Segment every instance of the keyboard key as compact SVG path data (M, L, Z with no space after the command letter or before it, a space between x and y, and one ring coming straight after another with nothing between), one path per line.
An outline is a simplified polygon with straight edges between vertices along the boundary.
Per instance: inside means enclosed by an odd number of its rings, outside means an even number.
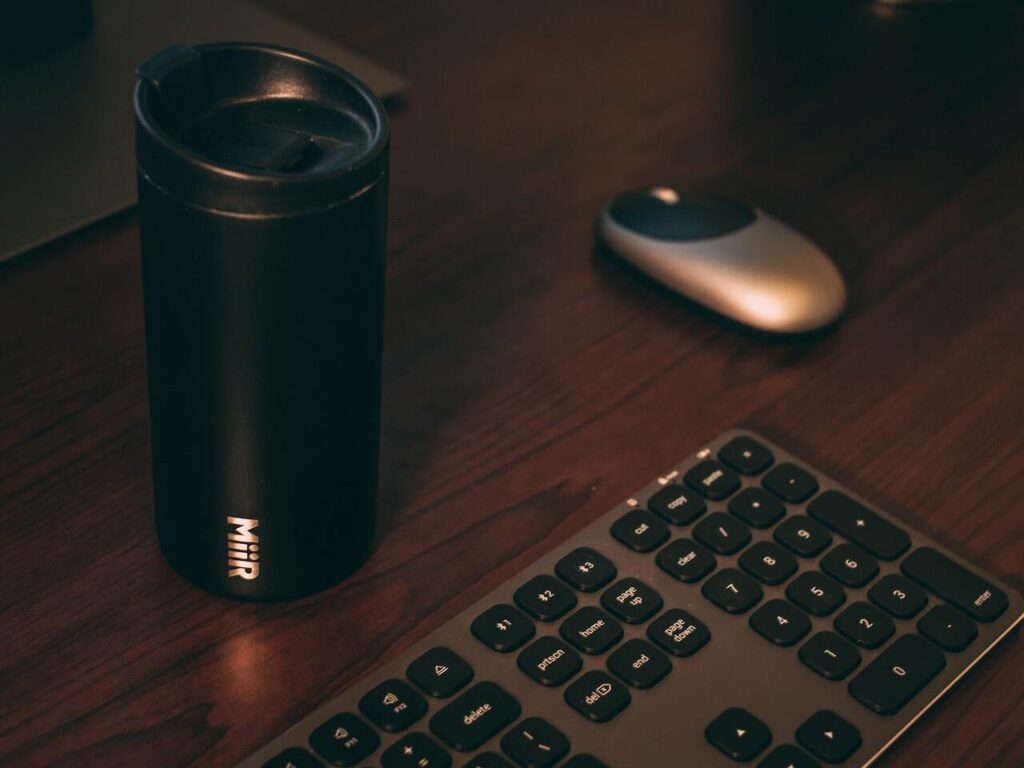
M518 668L539 683L546 686L559 686L566 682L582 668L582 658L559 638L545 636L540 638L521 652L517 659Z
M861 647L872 649L878 648L888 640L895 632L895 626L892 620L872 605L862 602L858 602L850 605L837 616L834 621L835 628L843 635Z
M721 500L735 492L740 486L740 479L732 470L716 461L712 460L705 460L691 468L684 476L685 484L712 500Z
M867 707L882 715L894 715L944 668L946 663L943 654L934 645L917 635L909 634L898 638L850 682L849 689L851 695Z
M335 715L313 731L309 738L310 746L321 756L333 765L342 766L354 766L374 752L379 745L379 737L368 725L355 715L347 713ZM306 768L303 763L296 761L296 768Z
M472 622L471 631L479 640L498 652L507 653L515 650L535 635L535 628L533 622L513 606L505 604L498 604L487 610Z
M436 713L430 720L430 730L451 748L461 751L473 751L520 716L521 709L517 700L493 682L485 681L475 685L460 695Z
M418 687L430 696L441 698L448 698L469 683L474 675L472 668L460 657L448 648L442 647L435 647L413 661L406 670L407 677Z
M881 579L868 592L869 599L876 605L899 619L908 619L918 614L925 606L928 600L927 596L922 589L908 579L898 574L889 574Z
M359 708L363 715L384 731L395 732L404 730L422 717L427 711L426 701L402 679L389 679L378 685L360 699Z
M576 597L570 589L551 576L544 574L532 578L514 593L514 602L527 613L540 621L552 621L559 618L574 608L577 602Z
M501 738L501 747L521 768L550 768L569 752L570 745L568 739L559 731L542 718L533 717L522 720Z
M772 734L765 724L745 710L734 707L726 710L708 725L705 730L705 735L709 742L731 759L743 762L749 761L765 749L772 742Z
M744 613L763 598L762 588L748 576L738 570L730 568L718 572L704 583L701 591L706 598L727 612L734 614Z
M717 456L720 460L734 469L744 474L751 475L758 474L773 464L774 458L770 450L751 438L744 436L738 436L721 448Z
M879 572L877 561L870 555L858 547L848 543L841 543L820 560L819 566L822 570L844 585L852 587L861 587L873 579Z
M601 604L614 615L626 622L633 624L642 623L660 611L663 605L662 598L653 588L637 579L630 577L621 580L604 592L601 598Z
M322 764L304 749L294 747L285 750L263 764L262 768L321 768ZM354 765L354 763L343 763L340 765Z
M643 639L632 639L623 644L608 657L607 663L608 669L631 686L642 689L651 688L671 672L672 666L667 656Z
M647 505L650 510L674 525L689 525L706 511L706 504L704 499L679 484L669 484L651 496Z
M593 670L584 674L576 681L567 687L564 696L567 703L588 719L598 722L605 722L613 718L630 704L631 696L625 686L602 671Z
M766 541L762 541L755 544L740 556L738 563L742 569L762 582L769 584L779 584L787 580L797 569L797 564L794 557L774 543Z
M760 488L750 487L744 489L730 499L728 505L729 511L751 526L758 528L767 528L774 524L785 515L785 506L776 498Z
M562 768L609 768L606 765L590 755L583 754L575 756L562 766Z
M583 592L593 592L610 582L617 574L616 568L609 559L589 547L581 547L574 550L559 560L555 567L558 576L577 590Z
M955 652L961 651L968 647L979 634L974 623L960 612L946 605L936 605L918 621L917 626L919 632L925 637L934 642L946 651Z
M831 536L825 527L805 516L794 516L781 523L774 531L774 539L797 555L806 558L814 557L821 553L831 542Z
M668 539L670 534L666 524L649 512L641 509L634 509L627 513L612 525L611 532L614 537L629 548L639 552L648 552L658 547Z
M682 582L691 583L698 581L715 568L716 560L709 550L702 545L689 539L676 539L659 551L656 557L656 563L665 572Z
M801 662L820 675L830 680L839 680L844 678L860 664L860 655L856 648L832 632L824 631L811 637L800 649L798 654Z
M802 502L818 491L818 484L815 478L803 469L791 463L784 463L777 466L766 474L762 480L763 486L786 502L797 503Z
M652 641L671 654L680 657L690 657L710 640L710 632L705 624L685 611L678 609L670 609L648 626L647 635Z
M909 555L901 564L902 571L927 589L963 611L977 621L992 622L1006 610L1009 603L1004 592L930 547L921 547Z
M779 599L774 599L767 602L751 615L749 623L752 628L775 645L786 647L793 645L810 631L811 625L807 615L787 601Z
M841 763L858 750L862 743L861 736L857 728L839 715L829 710L819 710L797 729L796 736L801 745L818 757L830 763Z
M398 740L381 754L382 768L450 768L452 761L447 751L427 735L419 733L411 733Z
M910 538L906 533L865 507L838 491L829 490L822 493L806 507L809 515L865 549L874 556L886 560L894 560L905 552L910 546Z
M493 752L485 752L471 759L463 768L513 768L512 764L499 755Z
M707 516L693 528L693 534L696 539L707 546L712 550L720 554L731 554L740 550L750 542L751 536L749 529L741 522L729 514L718 512Z
M815 616L827 616L846 601L846 596L841 586L829 577L817 572L809 571L801 574L786 587L786 594L788 598L809 613Z
M620 641L623 635L622 627L616 620L603 611L591 606L585 606L572 615L560 625L560 635L578 649L588 654L598 654L603 653Z
M777 747L771 752L758 764L757 768L821 768L819 763L794 745L785 744Z

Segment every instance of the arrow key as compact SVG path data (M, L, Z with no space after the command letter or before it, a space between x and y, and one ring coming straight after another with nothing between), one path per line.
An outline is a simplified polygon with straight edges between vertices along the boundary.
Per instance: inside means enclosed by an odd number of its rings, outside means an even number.
M785 744L777 747L773 750L758 764L757 768L820 768L820 764L802 750L790 744Z
M839 715L829 710L819 710L796 730L797 740L813 754L829 763L841 763L849 757L861 746L862 740L858 729Z
M738 761L745 762L750 760L765 749L772 741L772 734L764 723L745 710L735 707L726 710L708 725L704 733L709 742L729 757Z

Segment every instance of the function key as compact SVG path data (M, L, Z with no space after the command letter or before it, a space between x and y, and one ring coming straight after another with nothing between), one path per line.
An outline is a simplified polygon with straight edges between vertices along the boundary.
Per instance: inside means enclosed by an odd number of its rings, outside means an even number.
M749 623L752 628L775 645L786 647L793 645L810 631L812 625L806 614L785 600L773 599L766 603L751 615Z
M501 738L501 747L518 765L530 768L550 768L568 753L570 745L568 739L559 731L542 718L533 717L522 720Z
M480 641L499 652L506 653L515 650L535 635L535 628L533 622L513 606L505 604L498 604L484 612L472 622L471 631Z
M748 576L738 570L730 568L721 570L705 582L702 587L702 594L709 600L728 613L737 614L744 613L763 598L762 588Z
M808 558L818 556L831 542L831 537L828 531L820 524L804 516L796 516L788 519L779 525L774 531L774 539L800 557Z
M834 626L843 635L861 647L872 649L878 648L895 633L895 625L890 618L868 603L860 602L852 604L842 611L834 620Z
M721 448L718 454L719 459L739 472L749 475L758 474L773 464L774 458L771 452L765 447L750 437L740 436L735 438Z
M830 763L841 763L858 750L862 743L862 738L857 728L839 715L829 710L819 710L797 729L796 736L801 745L820 758Z
M682 582L691 583L698 581L715 568L716 561L713 555L702 545L688 539L676 539L659 551L656 560L657 565L665 572Z
M889 574L878 581L868 592L868 597L873 603L889 613L899 619L908 619L918 614L925 606L928 600L927 596L922 589L905 577L898 574Z
M554 569L560 578L581 592L593 592L610 582L617 574L616 568L610 560L593 549L586 547L579 547L560 559Z
M785 515L785 506L776 498L760 488L750 487L741 491L729 500L728 507L730 512L749 524L757 528L767 528L774 524Z
M705 624L685 611L671 608L648 626L647 635L652 641L674 656L683 657L691 656L710 640L710 632Z
M534 577L516 591L514 595L514 600L517 605L535 618L542 621L552 621L559 618L576 606L577 600L572 591L552 576L543 574Z
M601 604L614 615L628 623L634 624L643 623L662 608L663 602L659 594L651 587L635 578L630 577L621 580L604 592L601 599Z
M651 688L671 672L672 666L667 656L645 640L633 639L626 642L609 656L607 662L609 670L633 687L644 689Z
M450 768L452 761L446 750L430 737L420 733L412 733L403 737L382 753L381 760L383 768Z
M430 696L441 698L448 698L471 681L474 673L470 665L447 647L435 647L414 660L407 668L406 675L414 684Z
M1009 602L1004 592L930 547L921 547L909 555L901 564L902 572L932 592L963 611L977 621L992 622L1006 610Z
M705 730L705 735L709 742L731 759L743 762L749 761L766 748L772 742L772 734L766 725L747 711L737 707L726 710L708 725Z
M397 679L389 679L378 685L360 699L359 708L362 713L381 729L390 732L397 732L406 729L426 713L427 707L425 700L404 681Z
M493 752L485 752L473 758L462 767L465 768L513 768L512 764L499 755Z
M819 763L794 745L785 744L779 746L773 750L758 764L757 768L821 768Z
M786 587L786 596L806 611L815 616L828 616L846 600L846 596L841 586L829 577L817 572L809 571L801 574Z
M681 526L690 524L705 512L706 506L704 499L679 484L669 484L652 495L648 501L648 508L670 523Z
M832 632L824 631L811 637L800 649L798 655L802 663L828 680L841 680L860 664L860 655L856 648Z
M761 541L752 546L739 557L738 563L742 569L762 582L769 584L780 584L790 577L797 569L796 559L789 553L774 543L767 541Z
M720 554L731 554L741 549L749 543L751 536L749 529L733 516L722 512L716 512L706 517L692 529L694 537L714 551Z
M262 768L321 768L322 764L304 749L294 747L285 750L263 764ZM339 763L339 765L354 765L354 763Z
M841 543L828 553L819 563L822 570L844 585L852 587L861 587L873 579L880 571L876 560L857 546L847 543Z
M614 537L629 548L639 552L648 552L658 547L669 538L669 530L665 523L646 510L634 509L623 516L612 525L611 532Z
M309 741L313 749L327 761L338 766L354 766L374 752L379 745L379 737L368 725L355 715L343 712L332 717L312 732ZM306 764L296 761L297 768L305 768Z
M716 461L710 460L705 460L691 468L684 476L685 483L706 497L713 500L721 500L735 492L740 486L740 479L732 470Z
M578 755L569 760L562 768L608 768L606 765L590 755L585 754Z
M477 748L517 718L522 710L516 699L494 683L485 681L477 684L453 700L434 715L430 721L430 730L450 747L460 751L470 751Z
M933 645L917 635L909 634L898 638L850 682L849 689L852 696L872 710L883 715L891 715L896 713L946 666L944 655Z
M762 481L764 487L787 502L796 503L802 502L814 494L818 489L818 484L815 478L803 469L791 463L784 463L777 466L765 475Z
M617 621L600 609L590 606L585 606L572 615L560 625L560 635L578 649L588 654L601 654L620 641L623 635L623 629Z
M582 668L582 658L560 639L544 635L520 653L517 659L519 669L540 684L547 686L559 686L566 682Z
M974 623L960 612L946 605L936 605L917 622L918 631L924 636L937 644L946 651L955 652L961 651L968 647L979 634Z
M807 511L810 516L823 523L851 541L862 547L875 556L885 560L893 560L900 556L910 545L910 538L906 533L862 505L854 501L844 494L834 490L829 490L822 493L807 506Z
M603 671L593 670L586 673L566 689L564 696L567 703L585 717L596 722L605 722L613 718L630 704L631 696L626 687Z

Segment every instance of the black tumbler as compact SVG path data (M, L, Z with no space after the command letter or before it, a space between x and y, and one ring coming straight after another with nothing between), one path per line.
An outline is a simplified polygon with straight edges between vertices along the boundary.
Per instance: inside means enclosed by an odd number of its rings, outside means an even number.
M371 552L377 506L381 352L386 240L388 125L383 105L360 81L330 63L300 52L262 44L228 43L166 49L139 66L134 101L156 525L161 548L174 567L195 584L220 595L253 600L285 600L330 587L357 568Z

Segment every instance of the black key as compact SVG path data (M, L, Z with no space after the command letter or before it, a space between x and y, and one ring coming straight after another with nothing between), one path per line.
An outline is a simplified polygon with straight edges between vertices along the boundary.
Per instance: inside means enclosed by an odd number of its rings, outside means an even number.
M514 651L535 635L535 628L533 622L513 606L505 604L498 604L484 612L472 622L471 629L474 636L494 650L504 653Z
M974 623L960 612L946 605L936 605L918 621L917 626L919 632L924 636L937 644L946 651L955 652L961 651L968 647L979 634Z
M743 762L751 760L771 743L772 734L766 725L747 711L737 707L733 707L726 710L708 725L705 730L705 735L709 742L730 758Z
M609 768L604 764L592 756L584 754L575 756L562 766L562 768Z
M945 667L945 657L934 645L919 636L908 634L898 638L850 682L849 689L851 695L867 707L882 715L891 715L896 713Z
M427 735L419 733L411 733L398 740L381 754L382 768L450 768L452 761L447 751Z
M725 463L743 474L751 475L758 474L768 468L775 461L771 451L751 438L744 436L738 436L721 448L718 454L718 458Z
M598 722L606 722L618 714L630 704L631 696L625 686L602 671L592 670L583 675L566 689L564 696L567 703L588 719Z
M818 757L830 763L840 763L852 755L862 744L861 736L857 728L839 715L829 710L819 710L796 730L797 741Z
M786 647L793 645L810 631L811 625L807 615L787 601L779 599L773 599L766 603L751 615L749 622L752 628L775 645Z
M784 463L777 466L766 474L762 480L763 486L777 496L788 502L797 503L804 501L818 491L818 484L815 478L803 469L791 463Z
M381 729L390 732L397 732L406 729L426 713L427 707L425 700L411 687L401 679L389 679L378 685L360 699L359 708L362 713Z
M614 615L626 622L633 624L642 623L661 610L663 603L662 598L652 587L634 578L630 577L621 580L610 587L602 594L601 604Z
M485 752L473 758L462 767L465 768L513 768L512 764L499 755L493 752Z
M797 564L795 559L792 555L775 544L767 541L762 541L755 544L740 556L738 563L742 569L762 582L769 584L780 584L789 578L797 569Z
M832 632L822 631L811 637L800 649L798 654L801 661L812 670L829 680L839 680L845 677L860 664L860 655L856 648Z
M824 550L831 542L831 537L827 530L820 524L804 516L796 516L788 519L779 525L773 533L775 540L797 555L805 558L814 557Z
M523 672L544 686L560 686L576 674L582 667L582 658L558 638L546 636L540 638L521 652L517 659L517 665Z
M839 632L859 646L870 649L878 648L891 637L895 630L895 626L892 620L872 605L862 602L852 604L842 611L834 620L834 626Z
M846 601L846 596L841 586L829 577L817 572L809 571L801 574L787 586L786 593L787 597L809 613L816 616L827 616Z
M263 764L262 768L321 768L322 764L304 749L294 747L285 750ZM341 764L344 765L354 765L354 763Z
M574 550L559 560L555 567L557 575L573 587L582 592L593 592L610 582L617 574L615 567L609 559L589 547L581 547Z
M610 530L613 536L623 544L638 552L648 552L658 547L669 538L669 530L665 523L648 511L640 509L634 509L627 513L613 524Z
M430 730L450 747L460 751L472 751L478 747L518 717L521 709L517 700L493 682L485 681L475 685L460 695L436 713L430 720Z
M309 739L310 744L315 751L331 764L339 766L354 766L374 752L379 745L379 737L368 725L355 715L347 713L342 713L334 716L313 731ZM296 762L297 768L306 768L302 763Z
M906 533L865 507L838 491L829 490L822 493L807 506L807 513L875 556L885 560L893 560L903 554L910 545L910 538Z
M852 587L861 587L873 579L880 571L876 560L857 546L847 543L841 543L820 560L819 566L822 570L844 585Z
M469 683L474 675L472 668L460 657L448 648L442 647L435 647L414 660L407 668L406 675L414 684L429 695L439 698L448 698Z
M683 657L691 656L710 640L710 632L705 624L688 613L679 609L670 609L648 626L647 634L649 638L672 655Z
M600 609L590 606L585 606L565 620L560 627L560 635L578 649L588 654L601 654L620 641L623 635L622 627L616 620Z
M731 554L741 549L749 543L751 536L749 529L741 522L731 515L719 511L706 517L691 530L695 538L719 554Z
M916 615L924 608L928 600L927 596L923 590L908 579L898 574L890 574L880 579L868 592L869 599L878 606L899 619L909 619Z
M909 555L901 564L902 572L976 620L991 623L1007 609L1008 601L1004 592L930 547L921 547Z
M666 655L643 639L632 639L622 645L608 657L607 663L609 670L633 687L644 689L651 688L671 672L672 664Z
M744 613L763 598L762 588L753 580L745 574L735 569L729 568L720 571L706 581L702 587L702 594L708 599L727 612L734 614Z
M702 545L689 539L676 539L658 552L656 559L658 566L668 574L681 581L691 583L698 581L715 568L716 560L709 550Z
M535 618L542 621L552 621L559 618L575 607L577 602L576 597L571 590L553 577L545 574L541 574L531 579L514 593L515 603L526 612Z
M750 525L759 528L767 528L774 524L785 515L785 506L776 498L760 488L750 487L741 491L732 498L728 504L729 511Z
M720 500L730 495L740 487L740 479L732 470L716 461L710 460L705 460L691 468L684 476L685 483L706 497L713 500Z
M796 746L785 744L777 747L773 750L759 763L757 768L820 768L820 764Z
M570 745L566 737L546 721L537 717L532 717L523 720L501 738L501 747L521 768L550 768L568 753Z
M678 484L669 484L651 496L648 502L648 508L667 521L675 525L688 525L702 515L707 508L704 499Z

